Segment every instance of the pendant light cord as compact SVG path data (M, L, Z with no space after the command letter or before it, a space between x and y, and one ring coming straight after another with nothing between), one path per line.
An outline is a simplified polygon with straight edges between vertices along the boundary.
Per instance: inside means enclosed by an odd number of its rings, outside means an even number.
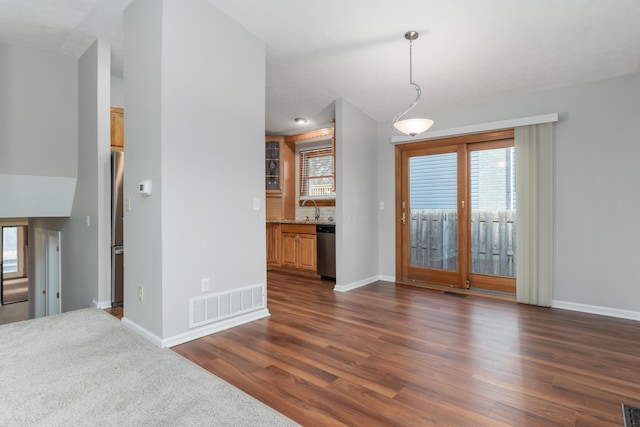
M412 63L412 44L413 40L409 39L410 49L409 48L410 54L410 85L414 86L416 90L417 94L416 93L416 98L409 107L400 113L395 116L392 123L396 123L400 118L406 114L418 104L421 98L421 89L418 84L413 82Z
M410 50L409 48L410 54L410 84L413 85L414 83L413 84L412 63L412 46L413 40L409 40L410 46Z

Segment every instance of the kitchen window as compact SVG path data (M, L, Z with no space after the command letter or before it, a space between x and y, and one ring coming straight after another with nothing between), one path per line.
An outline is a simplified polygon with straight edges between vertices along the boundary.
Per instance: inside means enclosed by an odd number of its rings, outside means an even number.
M300 200L309 199L335 201L335 173L333 147L325 147L309 149L301 149L299 152L299 190Z

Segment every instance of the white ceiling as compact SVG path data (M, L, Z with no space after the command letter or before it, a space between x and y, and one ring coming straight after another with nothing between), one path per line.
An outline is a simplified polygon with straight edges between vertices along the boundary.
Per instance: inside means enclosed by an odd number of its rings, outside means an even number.
M389 120L413 100L416 91L409 85L408 43L403 36L408 29L420 32L420 38L414 42L414 80L422 86L423 100L416 110L421 114L522 94L628 74L640 71L640 1L633 0L280 0L208 0L214 5L265 42L267 47L267 103L266 126L268 133L292 134L303 130L292 121L296 117L306 117L310 122L306 128L317 128L333 118L333 100L343 97L377 121ZM50 50L78 58L98 36L112 43L113 74L122 76L124 43L122 31L122 12L132 0L0 0L0 42Z

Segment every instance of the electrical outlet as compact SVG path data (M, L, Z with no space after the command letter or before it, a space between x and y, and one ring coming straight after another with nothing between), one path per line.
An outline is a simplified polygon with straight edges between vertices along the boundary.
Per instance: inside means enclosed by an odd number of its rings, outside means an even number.
M210 288L210 282L209 278L202 278L201 281L201 291L202 293L206 292L209 292Z
M138 286L138 298L139 302L142 302L143 300L143 288L142 286Z

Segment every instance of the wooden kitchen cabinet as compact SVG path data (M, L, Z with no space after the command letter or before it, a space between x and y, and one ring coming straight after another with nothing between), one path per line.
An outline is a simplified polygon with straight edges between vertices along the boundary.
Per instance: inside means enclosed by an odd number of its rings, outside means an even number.
M316 234L300 234L298 242L298 269L309 271L315 273L317 269L316 262Z
M281 225L276 223L266 223L266 240L267 270L282 266L281 259L281 247L282 243L281 238Z
M124 151L124 109L116 107L111 107L110 111L111 111L110 127L111 131L111 151Z
M296 269L298 265L298 241L299 235L295 233L288 233L286 232L281 234L282 248L282 266L284 267Z
M267 193L265 199L265 204L266 220L276 220L285 219L284 216L283 200L282 195L275 195Z
M267 220L292 219L295 217L295 207L294 203L295 193L295 157L294 155L295 147L285 143L285 138L281 136L267 136L265 139L265 191L266 195L265 206Z
M316 273L316 242L315 225L293 224L281 224L281 267L300 271Z

